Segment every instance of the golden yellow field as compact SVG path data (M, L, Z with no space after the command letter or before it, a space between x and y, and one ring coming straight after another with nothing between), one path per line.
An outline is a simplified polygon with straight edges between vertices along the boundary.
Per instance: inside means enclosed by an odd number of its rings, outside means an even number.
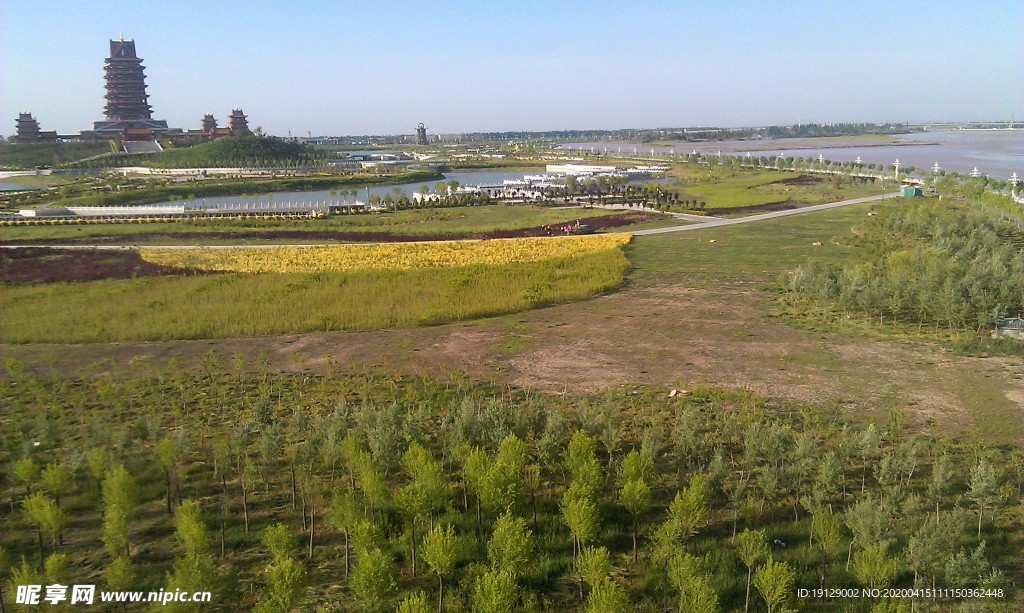
M458 241L391 243L366 245L349 244L326 246L283 246L259 248L189 248L185 249L147 248L139 249L143 260L158 264L207 270L252 273L274 273L451 268L482 264L503 264L532 262L599 252L620 247L631 241L631 233L599 234L601 235Z

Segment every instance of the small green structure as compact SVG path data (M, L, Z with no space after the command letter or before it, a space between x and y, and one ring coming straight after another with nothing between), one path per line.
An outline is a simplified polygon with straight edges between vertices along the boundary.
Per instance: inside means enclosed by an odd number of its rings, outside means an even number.
M908 197L923 196L923 189L919 187L911 186L903 186L901 189L901 196Z
M1024 320L1019 316L1015 317L1000 319L996 324L995 330L992 336L994 338L1011 338L1019 340L1024 340Z

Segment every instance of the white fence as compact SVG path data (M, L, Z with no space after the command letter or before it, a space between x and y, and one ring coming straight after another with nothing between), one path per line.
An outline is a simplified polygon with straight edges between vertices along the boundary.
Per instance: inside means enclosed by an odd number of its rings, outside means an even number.
M76 215L83 216L113 216L136 215L157 215L182 214L186 211L183 203L178 205L150 205L128 206L97 206L67 207L67 210Z

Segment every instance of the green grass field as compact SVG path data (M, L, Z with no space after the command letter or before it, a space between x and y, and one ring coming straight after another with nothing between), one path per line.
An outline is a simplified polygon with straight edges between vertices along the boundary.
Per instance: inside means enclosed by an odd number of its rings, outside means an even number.
M698 287L740 281L764 284L776 281L779 274L792 269L811 257L837 261L845 257L854 248L842 243L853 227L866 219L868 211L881 206L900 206L889 200L886 204L874 203L852 205L823 212L814 212L738 225L693 231L636 237L626 251L632 264L631 281L644 284L677 283Z
M62 185L72 180L59 175L15 175L17 176L8 177L1 180L5 183L28 186L51 186Z
M705 202L706 210L713 215L715 210L745 207L761 207L769 205L787 203L792 206L803 206L845 200L880 193L880 188L870 184L857 183L845 178L836 183L832 178L808 185L788 185L779 182L800 177L801 173L742 169L714 165L708 166L677 165L672 174L683 180L684 184L669 187L669 191L678 193L682 199L696 199Z
M299 274L235 274L161 277L4 287L0 302L0 343L65 342L75 343L263 336L273 334L332 330L358 330L429 325L500 314L589 297L620 285L627 263L620 248L582 256L511 265L480 265L451 269Z

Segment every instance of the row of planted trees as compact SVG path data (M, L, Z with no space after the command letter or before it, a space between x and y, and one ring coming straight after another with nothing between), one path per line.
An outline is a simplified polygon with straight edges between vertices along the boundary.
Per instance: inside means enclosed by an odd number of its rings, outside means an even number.
M1 581L8 586L46 582L96 582L113 589L213 590L215 607L284 610L319 603L344 609L423 611L590 610L777 610L802 604L793 597L796 586L960 586L1009 591L1012 553L1021 536L997 514L1018 498L1023 473L1020 453L965 447L934 433L915 433L895 419L882 429L828 420L812 409L792 413L745 393L704 390L670 399L652 389L575 398L549 397L473 385L459 378L442 380L332 374L300 376L248 370L240 356L226 369L220 357L209 353L192 373L172 366L155 373L92 376L71 380L38 378L11 364L0 410L4 459L0 541L11 563Z
M799 267L786 277L787 290L842 310L878 320L944 328L952 332L978 332L991 327L1001 318L1018 313L1024 306L1024 259L1018 247L1024 243L1024 235L1016 225L969 207L930 199L881 209L878 215L868 220L858 231L860 248L843 262L828 264L813 261Z

